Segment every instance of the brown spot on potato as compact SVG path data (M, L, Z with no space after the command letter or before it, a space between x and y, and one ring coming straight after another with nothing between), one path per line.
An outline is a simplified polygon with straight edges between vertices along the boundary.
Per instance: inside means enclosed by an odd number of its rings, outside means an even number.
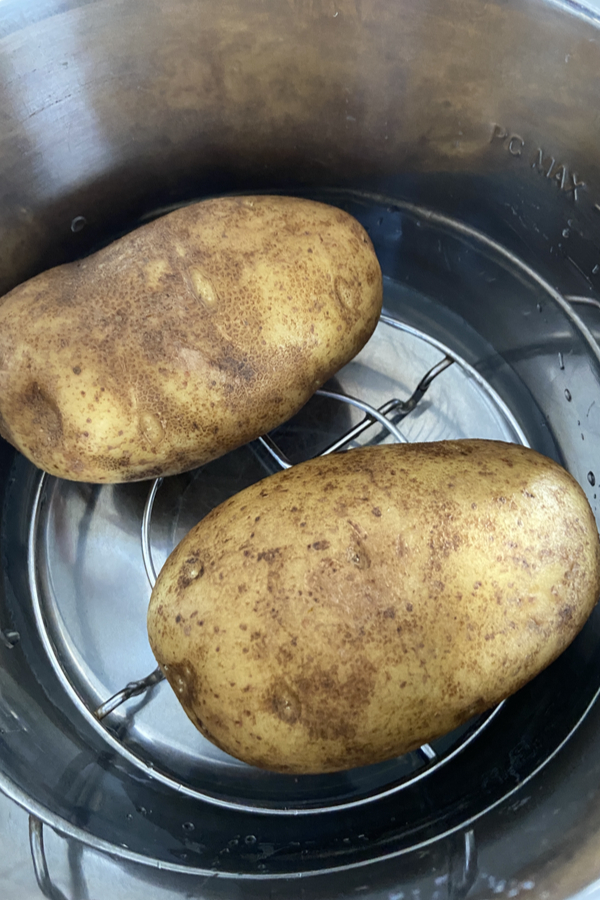
M346 560L361 571L370 568L371 564L371 560L370 555L365 546L365 542L356 535L352 543L346 549Z
M268 563L272 563L278 557L281 552L281 548L276 547L260 552L257 556L257 561L265 560Z
M194 553L185 559L180 569L178 580L178 585L179 589L184 590L191 584L199 578L203 576L204 572L204 565L198 553Z
M289 725L295 724L301 718L302 709L300 701L296 693L285 684L281 684L275 688L268 701L268 707L280 720Z
M309 549L313 549L319 551L326 550L331 546L330 541L326 540L318 540L309 545Z
M575 613L575 607L570 605L565 605L559 609L559 614L561 626L562 626L566 623L570 623Z
M55 447L59 445L63 436L63 424L62 415L58 406L51 393L34 380L23 393L23 410L29 416L35 441L41 445Z

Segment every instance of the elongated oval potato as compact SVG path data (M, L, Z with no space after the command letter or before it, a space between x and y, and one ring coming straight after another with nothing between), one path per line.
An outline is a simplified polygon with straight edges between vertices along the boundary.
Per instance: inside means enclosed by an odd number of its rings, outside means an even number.
M366 343L377 323L382 301L382 274L368 235L356 220L340 209L298 198L260 196L209 200L183 208L142 227L86 259L50 270L19 286L0 300L0 433L39 467L62 478L93 482L121 482L177 473L196 467L272 429L298 411L312 394Z
M253 765L291 773L327 772L373 763L407 752L445 733L516 691L557 657L583 626L600 593L600 543L594 517L581 488L563 468L532 450L498 441L464 441L371 447L309 461L255 484L213 510L188 534L167 560L152 594L147 620L153 653L191 720L205 736L229 753Z

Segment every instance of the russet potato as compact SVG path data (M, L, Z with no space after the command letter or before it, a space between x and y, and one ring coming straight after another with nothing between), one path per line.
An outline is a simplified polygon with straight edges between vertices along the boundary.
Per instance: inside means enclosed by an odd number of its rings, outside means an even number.
M449 731L519 689L559 655L583 626L600 593L600 544L595 520L582 489L560 465L526 448L502 442L469 440L372 447L312 460L258 482L213 510L185 537L166 562L152 594L148 615L149 640L158 662L192 722L209 739L229 753L253 765L289 773L328 772L373 763L402 754Z
M381 309L383 277L369 237L357 221L339 208L298 198L259 196L208 200L179 209L136 230L89 257L39 274L0 299L0 434L43 470L67 479L94 482L122 482L181 472L205 463L275 427L298 411L319 387L358 352L373 332Z

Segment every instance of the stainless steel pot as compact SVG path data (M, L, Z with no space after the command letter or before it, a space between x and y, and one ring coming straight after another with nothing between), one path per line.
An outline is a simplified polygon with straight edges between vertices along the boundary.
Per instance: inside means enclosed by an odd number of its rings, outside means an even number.
M275 434L200 471L159 484L96 488L44 478L5 444L1 444L0 788L30 813L34 897L95 897L107 882L117 897L334 898L357 896L390 900L512 897L563 900L588 887L588 897L600 896L600 611L594 613L579 638L553 666L492 714L414 755L340 776L287 778L244 767L209 746L191 729L165 685L155 684L143 620L154 570L189 527L215 503L284 463L322 452L334 441L388 440L386 429L407 440L476 435L526 442L563 463L582 484L599 519L596 479L600 479L600 154L600 33L595 15L579 6L539 0L431 0L224 0L94 0L6 0L0 7L0 292L52 265L81 256L162 211L203 196L242 191L298 192L344 206L368 226L385 274L385 313L371 344L298 417ZM24 898L22 876L5 857L6 898ZM14 848L15 832L6 813L0 848Z

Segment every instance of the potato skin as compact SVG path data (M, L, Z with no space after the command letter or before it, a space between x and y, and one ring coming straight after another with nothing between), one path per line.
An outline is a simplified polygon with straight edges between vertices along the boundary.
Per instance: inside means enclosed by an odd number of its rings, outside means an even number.
M131 481L190 470L262 434L296 413L319 387L360 350L376 327L382 301L382 274L369 237L356 220L338 208L298 198L261 196L212 199L177 210L140 228L86 259L52 269L17 287L0 301L0 433L44 471L68 479L101 483Z
M253 765L289 773L329 772L377 762L406 752L447 732L519 689L566 649L589 615L600 593L600 543L594 517L582 489L561 466L527 448L495 441L466 440L434 443L371 447L315 459L257 483L214 509L184 539L167 560L153 592L148 613L149 638L155 656L192 722L217 746Z

